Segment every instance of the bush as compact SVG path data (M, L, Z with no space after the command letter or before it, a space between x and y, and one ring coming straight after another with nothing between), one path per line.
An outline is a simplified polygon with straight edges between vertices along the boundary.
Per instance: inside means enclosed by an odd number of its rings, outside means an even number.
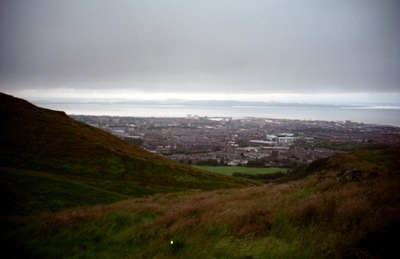
M235 172L231 175L235 177L239 177L249 179L254 179L264 181L266 182L267 181L276 179L286 175L286 174L282 172L278 172L265 174L255 174L257 175L252 174L248 174L244 173Z
M247 166L250 167L265 167L265 162L262 160L250 160L247 162Z
M206 160L201 160L197 161L197 163L196 164L200 166L218 166L221 164L215 159L208 159Z

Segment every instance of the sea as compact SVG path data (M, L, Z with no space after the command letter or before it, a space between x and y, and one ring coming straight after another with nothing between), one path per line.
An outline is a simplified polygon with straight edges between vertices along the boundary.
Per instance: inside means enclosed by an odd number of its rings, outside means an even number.
M252 117L257 118L307 120L336 121L340 122L349 121L369 124L388 125L400 127L400 106L306 106L267 106L234 106L224 105L220 106L172 105L143 105L121 104L95 103L58 103L44 102L42 103L35 103L36 105L50 109L63 111L70 115L98 115L144 117L186 117L190 116L209 117L224 117L241 118Z

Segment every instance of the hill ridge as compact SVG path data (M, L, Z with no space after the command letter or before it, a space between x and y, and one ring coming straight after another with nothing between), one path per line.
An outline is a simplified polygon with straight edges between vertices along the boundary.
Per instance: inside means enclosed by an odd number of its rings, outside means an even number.
M55 111L38 107L24 100L0 93L0 119L5 125L1 127L0 142L0 166L33 170L62 175L77 175L91 178L95 181L97 186L104 185L104 181L115 181L115 186L106 187L118 192L118 185L123 189L135 187L145 192L143 194L126 191L128 195L139 196L160 192L193 189L210 189L230 187L238 187L246 185L245 181L198 170L149 152L135 145L128 143L109 133L81 122L76 121L61 111Z

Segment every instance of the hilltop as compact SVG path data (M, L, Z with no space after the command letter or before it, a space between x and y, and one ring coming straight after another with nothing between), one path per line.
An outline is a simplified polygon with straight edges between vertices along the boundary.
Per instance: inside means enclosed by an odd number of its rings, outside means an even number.
M249 183L230 177L226 177L194 169L146 151L137 146L130 144L111 134L104 131L74 120L62 112L40 108L24 100L0 93L0 120L2 124L0 135L0 160L2 183L2 192L11 197L12 201L5 200L9 204L18 203L33 199L37 202L38 192L43 192L46 186L53 186L57 184L67 184L68 188L80 188L82 193L87 193L87 188L97 193L112 194L112 201L134 197L138 197L163 192L179 191L191 189L211 189L244 186ZM39 199L47 201L55 195L49 192ZM78 201L81 197L71 190L70 195ZM66 196L69 192L68 189L58 188L56 192L63 192ZM60 202L64 202L69 198L63 197Z

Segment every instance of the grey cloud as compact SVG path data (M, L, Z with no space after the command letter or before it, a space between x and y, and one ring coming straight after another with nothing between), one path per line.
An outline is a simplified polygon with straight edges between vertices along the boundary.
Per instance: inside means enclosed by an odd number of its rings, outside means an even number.
M74 87L102 88L117 87L153 91L169 91L252 92L256 93L275 92L399 92L400 48L400 33L397 27L400 22L400 9L397 1L363 1L359 0L343 1L175 1L3 1L0 5L0 87L41 88Z

